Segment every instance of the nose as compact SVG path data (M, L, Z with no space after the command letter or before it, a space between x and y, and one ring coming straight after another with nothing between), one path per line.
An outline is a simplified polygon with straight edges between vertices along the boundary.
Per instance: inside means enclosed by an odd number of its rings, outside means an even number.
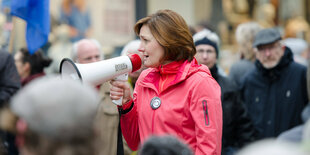
M138 51L143 53L145 50L145 49L142 45L141 43L138 49Z
M267 57L271 55L271 51L268 47L267 50L266 48L264 52L265 56L267 56Z
M202 55L203 60L204 59L208 59L208 53L207 52L203 52Z
M140 48L139 47L138 51L143 53L144 51L144 49Z

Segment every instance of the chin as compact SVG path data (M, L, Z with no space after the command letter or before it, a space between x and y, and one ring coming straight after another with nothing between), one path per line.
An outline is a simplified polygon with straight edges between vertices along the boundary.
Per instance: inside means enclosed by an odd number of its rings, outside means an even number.
M143 65L147 68L156 68L157 66L150 64L145 64Z
M264 68L269 69L273 68L278 64L276 63L265 63L263 64Z

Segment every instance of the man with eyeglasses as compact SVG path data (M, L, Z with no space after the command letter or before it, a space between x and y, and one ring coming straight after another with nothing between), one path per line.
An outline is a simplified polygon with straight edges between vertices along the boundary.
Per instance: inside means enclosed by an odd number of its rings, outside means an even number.
M223 116L222 146L222 155L229 155L233 154L238 151L238 149L255 140L255 130L253 125L245 109L244 105L240 99L240 93L237 89L236 84L232 80L218 72L217 58L219 57L219 49L220 39L217 34L207 29L204 29L193 36L194 43L196 48L196 52L195 57L198 63L207 66L210 70L212 77L217 81L221 88L221 96Z
M244 77L242 90L245 103L252 120L259 134L259 139L278 136L282 132L287 130L302 123L300 115L308 101L307 97L306 80L306 67L303 66L293 61L293 55L290 49L281 44L281 36L278 30L274 28L267 29L263 29L257 33L254 39L253 46L256 56L255 68Z

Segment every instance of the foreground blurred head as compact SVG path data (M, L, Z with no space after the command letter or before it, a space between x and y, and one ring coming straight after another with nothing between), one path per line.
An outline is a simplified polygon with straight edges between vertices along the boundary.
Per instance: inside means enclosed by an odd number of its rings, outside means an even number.
M96 92L92 87L84 85L75 81L66 80L55 77L45 77L34 81L18 92L13 98L11 102L11 107L13 111L20 119L17 124L17 128L18 134L22 140L21 151L22 154L43 154L47 155L52 154L92 154L92 150L93 150L91 141L93 136L93 120L95 116L98 102L98 98Z
M139 155L191 155L193 154L192 151L186 143L185 145L185 143L174 136L170 135L166 135L164 136L153 136L143 143L139 152Z

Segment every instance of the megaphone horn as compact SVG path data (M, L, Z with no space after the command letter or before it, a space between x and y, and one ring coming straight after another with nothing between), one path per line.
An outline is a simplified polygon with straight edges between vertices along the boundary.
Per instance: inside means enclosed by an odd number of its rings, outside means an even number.
M130 72L133 72L140 69L142 64L142 60L138 54L131 54L127 56L122 56L109 59L91 63L85 64L74 63L73 61L67 58L65 58L61 61L60 66L60 73L62 78L69 78L75 80L81 80L82 82L86 82L90 83L94 85L98 85L103 83L114 78L123 74L126 74Z

